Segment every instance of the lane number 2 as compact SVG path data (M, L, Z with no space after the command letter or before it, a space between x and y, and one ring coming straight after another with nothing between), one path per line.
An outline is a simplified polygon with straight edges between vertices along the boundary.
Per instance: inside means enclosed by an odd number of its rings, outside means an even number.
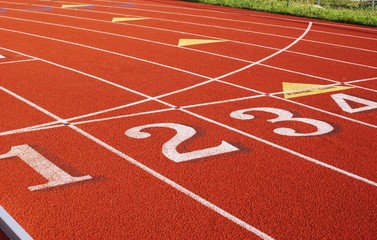
M334 129L331 125L323 121L308 118L294 117L293 113L289 112L289 111L277 108L265 107L258 107L254 108L251 108L240 110L235 111L230 114L231 117L236 119L243 120L251 120L256 117L248 112L259 111L271 113L276 114L278 117L266 121L274 123L280 122L291 121L300 122L308 124L313 126L317 128L316 132L306 133L297 133L295 129L289 128L277 128L273 130L276 134L287 136L293 136L297 137L306 136L316 136L326 134L330 132Z
M47 179L47 183L28 187L29 190L34 191L63 185L67 184L81 181L91 179L92 177L88 175L79 177L74 177L70 175L58 167L35 150L30 146L26 144L12 147L8 153L0 155L0 160L9 158L13 157L17 157L20 159L41 175L46 179Z
M177 163L216 155L238 151L238 148L230 144L223 140L220 145L217 146L189 152L183 153L179 153L176 149L178 145L191 138L196 135L196 130L193 128L185 125L174 123L158 123L152 124L144 125L132 128L126 131L125 134L130 137L138 139L142 139L150 137L152 135L149 133L141 131L148 128L168 128L173 129L177 132L175 136L165 143L162 148L162 153L168 158L173 161Z

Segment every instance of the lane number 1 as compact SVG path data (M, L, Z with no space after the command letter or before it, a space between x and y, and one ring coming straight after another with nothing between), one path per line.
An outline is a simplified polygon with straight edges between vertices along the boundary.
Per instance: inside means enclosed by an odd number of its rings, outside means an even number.
M28 187L29 190L34 191L63 185L67 184L91 179L92 177L88 175L79 177L74 177L70 175L58 167L35 150L30 146L25 144L21 145L12 147L8 153L0 155L0 160L9 158L13 157L17 157L20 159L45 178L49 181L44 184L37 185Z

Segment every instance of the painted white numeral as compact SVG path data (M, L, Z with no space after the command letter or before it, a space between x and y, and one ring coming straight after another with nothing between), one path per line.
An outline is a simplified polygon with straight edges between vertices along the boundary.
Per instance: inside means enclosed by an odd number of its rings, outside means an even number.
M224 141L220 145L216 147L209 148L183 153L179 153L176 149L177 146L192 137L196 134L196 130L191 127L180 124L174 123L155 123L157 124L152 124L135 127L130 129L125 132L126 135L133 138L140 139L147 138L151 136L151 134L141 131L147 128L154 128L158 127L174 129L177 133L174 137L164 144L163 143L162 152L166 157L175 162L182 162L201 158L232 152L240 150L238 148Z
M0 159L4 159L12 157L18 157L46 179L49 181L47 183L28 187L29 190L34 191L62 185L80 181L91 179L92 177L88 175L80 177L74 177L65 172L28 145L24 144L26 145L21 145L12 147L8 153L0 155Z
M274 129L275 133L286 136L316 136L328 133L332 131L333 127L329 124L325 122L318 120L307 118L293 117L292 113L286 110L276 108L262 107L257 108L252 108L234 111L229 115L233 118L243 120L250 120L254 119L254 116L246 112L255 111L260 111L272 113L277 115L279 117L272 119L266 121L274 123L278 122L291 121L306 123L316 127L317 131L310 133L296 133L295 129L287 128L280 128Z
M374 109L377 109L377 102L372 101L353 96L347 94L341 93L337 93L339 94L332 94L331 96L342 110L349 113L356 113ZM360 107L356 108L352 108L345 100L351 101L365 106Z

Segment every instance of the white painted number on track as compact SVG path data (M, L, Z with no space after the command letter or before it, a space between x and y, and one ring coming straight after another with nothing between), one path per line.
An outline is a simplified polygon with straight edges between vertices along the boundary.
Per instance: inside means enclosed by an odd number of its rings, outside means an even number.
M138 139L142 139L147 138L151 136L151 134L142 131L143 129L150 128L168 128L176 130L177 134L171 139L162 146L162 152L166 157L175 162L182 162L202 158L236 151L240 150L238 148L224 141L218 146L184 153L179 153L176 149L178 145L191 138L196 134L196 130L193 128L185 125L174 123L157 123L155 124L151 124L135 127L128 130L125 133L127 136Z
M377 109L377 102L372 101L353 96L347 94L341 93L337 93L339 94L335 94L331 95L331 96L342 110L349 113L356 113L365 111L370 110ZM359 104L364 105L364 106L356 108L352 108L346 101L346 100L354 102Z
M317 131L309 133L296 133L295 129L287 128L278 128L273 131L277 134L287 136L296 136L294 137L303 136L316 136L326 134L330 132L334 129L331 125L325 122L318 120L307 118L293 117L292 113L286 110L276 108L262 107L257 108L251 108L240 110L234 111L229 115L233 118L243 120L251 120L255 118L253 115L246 113L252 111L260 111L272 113L277 115L279 117L267 121L274 123L279 122L290 121L294 121L309 124L316 127Z
M27 188L32 191L44 189L63 185L90 179L93 178L90 176L74 177L65 172L28 145L24 144L26 145L21 145L12 147L8 153L0 155L0 159L5 159L13 157L18 157L46 179L49 181L44 184L31 186Z

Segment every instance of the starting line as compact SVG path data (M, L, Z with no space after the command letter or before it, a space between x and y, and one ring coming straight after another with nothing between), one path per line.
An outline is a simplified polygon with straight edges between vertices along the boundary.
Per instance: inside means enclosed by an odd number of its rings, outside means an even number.
M31 240L33 239L17 222L1 205L0 208L0 231L2 230L10 239L15 240Z

